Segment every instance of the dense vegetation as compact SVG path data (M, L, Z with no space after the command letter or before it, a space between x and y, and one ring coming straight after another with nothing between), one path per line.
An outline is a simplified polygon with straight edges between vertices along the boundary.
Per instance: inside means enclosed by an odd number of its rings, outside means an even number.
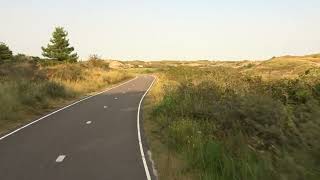
M255 73L243 69L222 66L207 68L194 68L186 67L168 68L158 75L159 79L157 85L153 89L149 98L149 104L151 108L147 116L152 126L147 123L146 127L151 137L151 148L157 154L155 158L160 172L160 179L234 179L244 180L257 179L279 179L283 180L320 179L320 68L307 69L302 73L290 78L263 78Z

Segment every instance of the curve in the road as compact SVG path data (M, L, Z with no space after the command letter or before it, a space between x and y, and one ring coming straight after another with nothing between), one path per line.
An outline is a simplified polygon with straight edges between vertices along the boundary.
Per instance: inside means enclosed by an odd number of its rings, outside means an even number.
M109 180L122 179L138 180L145 179L150 180L155 175L151 174L148 165L151 162L146 160L140 129L140 111L143 100L155 81L155 77L146 75L138 77L94 95L87 97L55 111L13 131L5 135L0 138L0 179L11 180L31 179L36 180L48 179L46 180L73 179L81 180L90 179L111 179ZM135 135L138 130L138 143Z
M98 95L104 93L120 86L130 82L131 81L135 80L138 77L135 77L135 78L118 85L110 88L101 92L98 93L84 98L75 102L57 110L46 115L25 125L6 134L1 137L0 136L0 140L2 140L11 135L31 125L36 123L41 120L46 118L52 115L70 107L81 102Z
M153 85L156 79L155 76L154 78L148 89L146 91L141 98L141 99L139 103L137 114L137 124L138 138L140 149L142 159L145 170L146 176L147 176L147 180L151 180L151 178L149 170L145 156L145 155L142 142L140 127L140 111L141 105L143 101L144 98L149 91Z

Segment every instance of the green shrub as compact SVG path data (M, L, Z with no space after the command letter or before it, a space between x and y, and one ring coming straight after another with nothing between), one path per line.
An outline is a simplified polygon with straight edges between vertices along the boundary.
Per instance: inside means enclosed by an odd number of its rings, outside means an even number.
M49 97L54 98L65 98L69 96L69 95L66 89L63 85L53 82L49 82L44 85L43 89Z
M0 42L0 63L1 63L12 60L13 54L12 56L12 52L6 44Z
M319 83L315 85L314 88L314 89L316 96L320 96L320 83Z
M17 81L16 84L18 92L18 96L22 104L28 106L35 105L41 103L46 103L45 91L42 91L42 84L34 82L28 81Z
M19 97L16 96L17 92L17 91L12 84L6 83L0 83L0 113L0 121L3 120L5 120L14 119L18 117L18 113L13 113L18 111L20 107Z
M91 55L90 54L88 61L88 66L99 68L106 70L110 69L109 68L109 63L108 63L102 59L102 58L95 54Z

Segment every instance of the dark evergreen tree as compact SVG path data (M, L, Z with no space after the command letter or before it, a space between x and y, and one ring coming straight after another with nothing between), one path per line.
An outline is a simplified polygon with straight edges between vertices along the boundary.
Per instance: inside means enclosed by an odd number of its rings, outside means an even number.
M53 31L52 37L50 40L51 44L49 43L46 48L44 47L42 47L42 51L43 51L42 55L51 59L58 60L58 61L75 62L77 61L78 57L76 53L71 53L75 50L74 49L73 47L70 47L69 40L67 39L68 33L61 27L56 27L54 33Z
M12 53L12 52L6 44L2 43L0 43L0 63L8 60L11 60L13 56Z

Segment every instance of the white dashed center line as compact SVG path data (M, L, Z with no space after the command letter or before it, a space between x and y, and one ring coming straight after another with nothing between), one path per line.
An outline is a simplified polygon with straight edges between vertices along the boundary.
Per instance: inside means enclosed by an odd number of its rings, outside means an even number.
M104 108L108 108L108 106L104 106Z
M93 122L91 121L87 121L86 124L91 124Z
M59 155L56 160L57 163L59 163L63 162L64 158L65 160L66 155Z
M117 100L119 98L115 97L114 99Z

